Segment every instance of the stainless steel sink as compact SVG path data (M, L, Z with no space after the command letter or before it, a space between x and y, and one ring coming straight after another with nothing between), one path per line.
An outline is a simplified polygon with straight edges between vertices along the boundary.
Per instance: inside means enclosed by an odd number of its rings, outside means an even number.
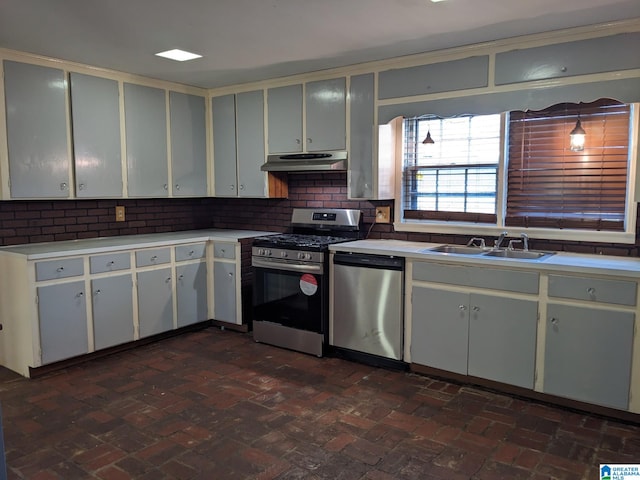
M486 256L504 258L508 258L528 260L537 260L552 255L556 252L530 251L532 250L517 250L501 249L499 250L492 250L483 254Z
M447 244L430 248L424 250L426 251L452 254L473 255L479 255L485 253L487 250L477 246L473 246L453 245Z

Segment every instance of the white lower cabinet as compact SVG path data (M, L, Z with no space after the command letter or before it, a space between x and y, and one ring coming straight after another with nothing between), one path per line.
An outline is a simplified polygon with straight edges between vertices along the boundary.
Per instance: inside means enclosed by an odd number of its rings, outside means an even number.
M16 247L17 252L0 251L0 364L29 378L34 368L142 339L213 319L230 324L242 325L241 264L241 243L234 239L202 239L202 233L189 242L182 238L174 244L167 243L159 233L161 244L136 248L135 241L116 250L99 246L91 247L92 241L80 242L75 241L56 249L56 244L52 242L52 250L45 255L38 250L36 259L30 259L23 246ZM70 247L79 252L74 255L64 255ZM149 236L143 235L140 241L149 245Z
M464 375L469 375L527 388L533 388L534 382L538 304L535 300L516 299L499 296L464 292L425 287L413 287L412 313L411 358L413 363L419 364Z
M85 285L84 280L37 287L38 312L40 344L40 356L42 364L50 363L88 353L89 349L88 342Z
M138 272L137 277L138 309L139 337L142 338L167 331L173 329L173 303L172 270L169 266L161 269Z
M207 301L207 274L205 261L176 266L176 290L177 312L177 326L181 327L208 320Z
M214 319L217 320L237 324L238 309L237 311L237 299L238 297L236 285L236 264L217 261L214 264Z
M619 311L550 303L547 310L543 392L590 403L627 410L629 406L635 316L633 312Z
M98 350L129 342L134 340L133 283L131 273L120 275L95 279L91 279L91 298L93 318L94 348Z

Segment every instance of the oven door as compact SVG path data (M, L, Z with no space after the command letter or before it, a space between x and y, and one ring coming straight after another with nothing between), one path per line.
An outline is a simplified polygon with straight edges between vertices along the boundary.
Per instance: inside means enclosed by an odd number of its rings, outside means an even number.
M253 257L252 262L254 270L253 301L253 322L270 322L291 328L324 334L327 330L328 320L328 279L322 264L304 264Z

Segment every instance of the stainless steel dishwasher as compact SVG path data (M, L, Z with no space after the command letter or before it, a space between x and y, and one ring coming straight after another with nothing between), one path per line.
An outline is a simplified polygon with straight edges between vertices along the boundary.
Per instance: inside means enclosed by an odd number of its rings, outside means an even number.
M330 343L335 347L394 360L403 360L403 318L404 258L390 256L336 252L333 258L333 308L330 325Z

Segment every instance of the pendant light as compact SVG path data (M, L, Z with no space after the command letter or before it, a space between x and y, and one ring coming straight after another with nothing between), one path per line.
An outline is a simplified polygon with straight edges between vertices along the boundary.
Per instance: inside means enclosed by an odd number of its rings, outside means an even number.
M435 143L431 136L430 131L429 129L425 138L422 142L424 144L433 144Z
M582 128L580 118L578 117L576 124L574 128L570 133L570 150L577 152L584 150L585 140L586 131Z

